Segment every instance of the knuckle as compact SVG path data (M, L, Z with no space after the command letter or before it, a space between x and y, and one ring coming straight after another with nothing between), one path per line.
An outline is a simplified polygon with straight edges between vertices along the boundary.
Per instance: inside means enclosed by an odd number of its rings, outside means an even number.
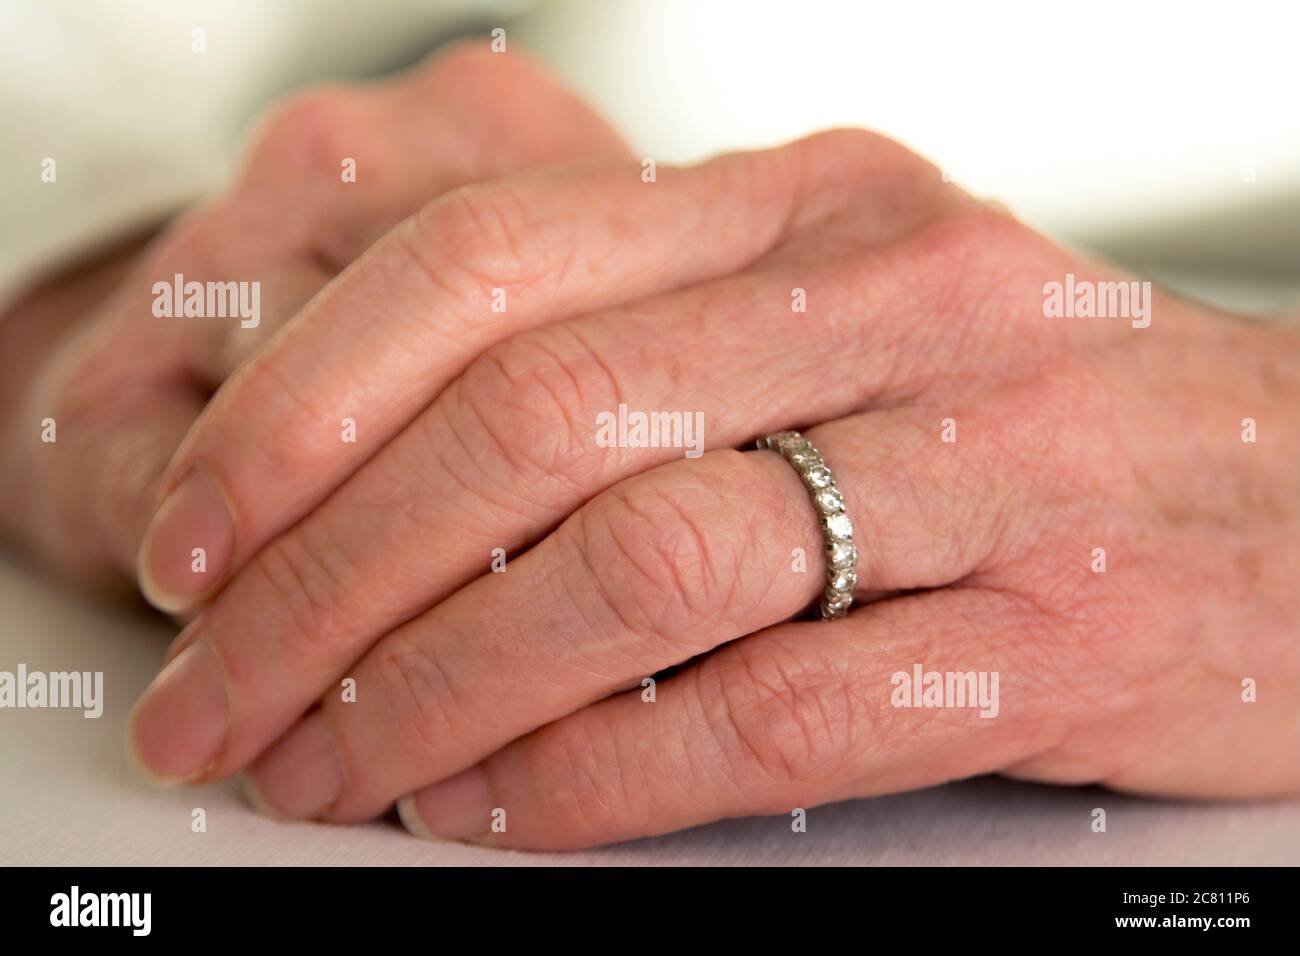
M831 163L849 160L874 166L902 166L920 169L930 166L922 157L893 139L867 129L854 127L841 127L814 134L803 140L804 147L815 156Z
M293 97L275 109L262 123L249 155L247 166L248 175L254 179L289 174L300 177L304 171L337 176L341 160L363 145L363 113L366 108L366 97L362 91L341 87L323 86L308 90Z
M596 840L631 817L629 795L639 788L636 781L626 779L627 764L619 758L617 742L607 728L591 720L570 719L556 723L546 731L533 755L535 780L557 781L557 785L547 788L548 817L571 829L573 835Z
M497 157L511 146L512 130L541 110L559 122L546 130L536 129L530 133L528 151L539 166L549 156L564 160L576 154L572 134L604 144L622 152L616 136L571 92L558 83L542 65L516 52L504 57L493 52L480 40L467 40L436 54L416 76L416 82L425 87L421 92L446 105L449 120L458 122L467 155L476 155L486 163L485 169L507 172ZM473 116L472 125L462 120Z
M901 144L880 134L858 128L838 128L815 134L797 143L804 175L813 181L850 183L854 188L874 187L886 181L914 182L929 179L937 183L941 180L939 171L931 163Z
M248 222L243 210L233 198L212 201L183 216L163 233L155 246L147 252L151 275L170 278L170 270L191 271L197 269L218 273L228 269L238 260L239 252L247 250L249 241Z
M495 54L482 40L459 40L451 43L430 58L424 71L424 75L430 83L440 84L445 83L457 89L479 85L474 81L489 81L498 70L511 68L520 58Z
M1053 272L1045 241L1017 220L982 203L962 202L933 217L875 267L890 270L902 286L919 290L931 312L953 322L959 330L996 334L1012 329L1023 334L1036 317L1042 317L1042 277ZM962 334L948 336L946 348L959 349L968 343ZM1063 341L1057 334L1052 339Z
M165 459L160 459L145 445L157 439L144 433L130 433L130 440L123 442L123 431L117 431L117 439L101 442L101 452L96 461L96 482L105 498L103 514L133 527L142 527L153 510L162 483Z
M42 390L49 407L41 411L57 422L60 443L69 443L83 461L94 462L96 480L88 488L83 481L70 481L53 471L48 472L48 487L62 515L83 515L88 504L105 526L119 528L127 536L140 533L158 504L156 499L167 461L155 446L159 438L153 431L128 427L131 418L156 401L147 386L138 392L136 383L125 381L115 363L122 361L120 351L104 341L102 325L83 341L83 347L65 355L47 371Z
M481 474L500 472L490 465L503 461L515 487L519 481L543 483L560 481L570 486L586 486L603 458L584 453L592 438L595 416L587 411L601 406L597 398L617 394L617 388L583 345L576 350L550 342L555 336L542 332L517 336L488 350L468 368L460 383L450 413L471 427L457 429L465 444L474 443L470 457Z
M452 716L457 710L456 698L436 654L429 652L416 641L400 634L389 635L376 651L374 657L374 674L388 712L392 717L397 741L416 748L419 755L428 758L445 757L448 741L457 731Z
M984 203L968 203L959 205L931 221L922 232L920 238L926 251L944 262L965 267L978 266L987 271L1001 271L1008 266L1032 270L1039 269L1045 242L1033 231L1010 215Z
M932 214L931 210L955 202L936 167L897 142L867 130L846 128L818 133L769 154L783 165L787 191L793 198L792 218L788 227L800 232L811 224L839 219L853 224L852 229L865 240L880 246Z
M771 782L806 784L834 778L857 747L862 726L869 726L865 705L846 676L808 655L797 656L771 642L741 642L702 662L696 680L706 727L719 751L737 771L736 779L752 778L756 767Z
M322 436L338 435L339 419L319 398L297 383L302 376L289 368L285 353L268 350L253 356L237 378L212 402L208 416L196 431L195 447L220 455L223 443L237 439L254 452L265 474L311 474L325 465L335 453L337 445L322 441ZM268 432L267 423L276 423L273 436ZM249 436L267 439L252 442Z
M616 620L633 633L676 644L685 642L691 651L714 636L699 625L725 623L735 607L736 595L754 542L749 520L709 483L670 469L660 473L649 472L636 482L612 490L583 511L574 527L576 549Z
M545 264L532 262L526 239L533 227L528 198L516 185L504 182L459 186L423 207L413 218L406 246L421 266L445 288L447 272L471 285L475 295L486 300L492 288L525 289L541 278Z
M101 325L88 332L88 338L80 347L65 353L45 371L43 378L44 392L50 396L52 416L62 425L65 421L96 425L111 405L106 405L105 398L121 386L119 376L115 375L112 363L121 361L121 357L105 334L105 326Z
M278 618L273 624L277 635L294 658L315 657L335 651L349 632L347 610L340 604L339 595L349 594L349 583L352 573L344 551L323 541L308 541L305 525L297 531L284 536L262 551L249 566L262 588L268 591L271 599L262 605Z

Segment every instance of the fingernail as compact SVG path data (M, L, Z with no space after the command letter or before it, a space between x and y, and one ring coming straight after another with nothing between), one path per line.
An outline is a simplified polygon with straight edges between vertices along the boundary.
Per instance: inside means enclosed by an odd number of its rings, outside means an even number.
M255 781L250 773L246 773L241 776L241 783L246 799L256 812L264 816L275 818L280 818L281 814L267 802L259 790Z
M168 648L163 661L164 668L182 652L197 641L200 635L198 624L199 618L195 617L173 640Z
M245 779L245 787L255 808L270 815L291 818L312 818L320 815L338 801L343 792L344 778L333 740L319 711L306 717L254 764Z
M444 781L426 788L399 801L397 807L401 821L410 834L423 838L440 837L445 839L462 840L488 833L491 829L493 812L492 799L487 776L481 767L473 767Z
M214 762L226 736L230 715L226 684L214 654L206 641L190 645L162 670L135 706L128 722L129 750L140 768L149 776L163 783L183 782L199 775Z
M422 839L435 839L434 835L423 822L415 808L415 794L410 794L397 801L396 806L399 818L405 829L412 835Z
M233 549L234 525L227 501L214 481L203 469L195 468L166 499L150 524L141 547L138 563L138 575L142 591L149 602L159 609L170 613L184 610L222 576Z

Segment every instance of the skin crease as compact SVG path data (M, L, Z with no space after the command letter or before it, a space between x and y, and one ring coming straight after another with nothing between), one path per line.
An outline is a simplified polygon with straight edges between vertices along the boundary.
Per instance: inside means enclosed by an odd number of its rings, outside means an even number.
M1117 278L943 183L937 170L882 138L846 130L641 183L639 168L598 125L564 167L493 171L495 182L436 201L375 245L276 338L273 332L358 254L298 245L302 290L254 346L258 351L190 429L206 394L175 411L127 528L96 516L104 541L87 563L129 568L159 496L199 464L235 510L232 563L202 600L151 700L135 712L134 746L155 774L205 781L250 767L255 800L276 814L347 822L382 814L400 797L408 828L513 848L576 848L748 814L908 789L984 772L1185 798L1268 797L1300 791L1300 474L1300 332L1238 320L1158 292L1146 330L1121 319L1045 319L1044 282ZM861 601L848 620L828 625L787 620L817 597L820 539L802 486L775 455L728 452L760 433L799 425L828 457L859 529ZM710 452L692 463L673 451L597 450L582 428L622 400L637 408L705 409ZM891 707L891 674L924 668L1001 673L1000 715ZM6 477L24 490L5 522L61 560L76 511L67 464ZM268 256L247 220L199 215L145 254L141 277L173 271L169 250L239 247L241 276ZM121 342L160 334L137 308L86 333L107 390L121 380ZM186 731L194 688L174 681L184 666L219 673L229 714L202 733ZM312 102L312 130L357 129L368 107L327 95ZM296 135L262 153L268 179L291 191ZM432 196L397 192L370 230L379 234ZM359 403L367 441L341 446L336 421ZM347 328L348 304L367 302L392 326ZM213 352L178 333L172 354L197 367ZM282 445L240 437L254 408ZM95 407L99 429L122 429L124 419L81 396L70 407ZM506 287L511 311L494 319L481 292ZM641 678L683 663L643 703ZM486 574L493 545L511 552L506 574ZM342 675L357 680L358 703L344 703L335 690ZM466 355L454 356L439 323L461 329ZM789 313L791 288L808 289L808 314ZM204 380L214 387L234 363L209 361ZM263 494L272 472L300 498ZM791 572L791 549L809 553L807 574ZM494 808L508 811L507 832L489 832ZM1258 701L1242 702L1243 679L1258 682ZM1258 442L1240 439L1246 417L1257 421ZM1091 570L1095 547L1107 551L1106 573ZM957 442L940 440L945 418L956 420ZM90 447L74 473L101 468Z
M178 445L214 390L328 282L389 228L438 195L468 183L533 165L600 156L625 156L627 149L604 121L518 56L506 64L472 45L458 45L402 76L362 86L308 90L275 107L256 129L235 184L225 193L184 214L141 249L139 239L44 283L23 296L0 321L4 383L0 390L0 450L20 466L0 471L0 529L55 568L110 590L135 589L136 557L144 532L157 509L162 474ZM152 321L153 283L177 273L196 281L237 279L262 282L261 323L253 330L226 321ZM50 416L58 422L58 455L31 455L31 424ZM341 156L356 160L357 182L341 185ZM88 489L84 473L105 476Z

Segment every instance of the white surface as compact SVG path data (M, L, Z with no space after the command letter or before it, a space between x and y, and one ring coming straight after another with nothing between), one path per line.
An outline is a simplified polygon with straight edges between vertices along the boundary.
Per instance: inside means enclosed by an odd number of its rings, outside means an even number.
M35 670L104 671L106 705L100 720L84 719L78 711L0 709L0 864L13 865L233 865L444 865L875 864L1061 864L1300 864L1300 801L1217 805L1169 803L1126 798L1094 789L1058 789L985 778L909 794L811 809L806 834L793 834L785 817L728 821L669 836L572 854L531 854L416 841L391 820L350 827L269 821L254 814L233 783L188 790L159 790L135 777L121 745L125 715L158 666L172 628L141 610L116 608L87 601L28 571L13 557L0 550L0 670L14 671L20 661ZM1089 830L1094 806L1108 811L1108 833ZM207 833L191 833L191 811L198 806L207 812Z

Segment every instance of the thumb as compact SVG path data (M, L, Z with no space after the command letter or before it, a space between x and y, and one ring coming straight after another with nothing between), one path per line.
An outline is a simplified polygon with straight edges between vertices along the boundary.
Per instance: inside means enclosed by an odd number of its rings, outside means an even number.
M174 452L204 404L204 396L187 381L107 379L96 383L72 354L59 356L26 399L9 441L29 467L18 467L12 476L8 517L19 537L58 569L103 585L124 583L135 578L135 555L156 506L161 479Z

